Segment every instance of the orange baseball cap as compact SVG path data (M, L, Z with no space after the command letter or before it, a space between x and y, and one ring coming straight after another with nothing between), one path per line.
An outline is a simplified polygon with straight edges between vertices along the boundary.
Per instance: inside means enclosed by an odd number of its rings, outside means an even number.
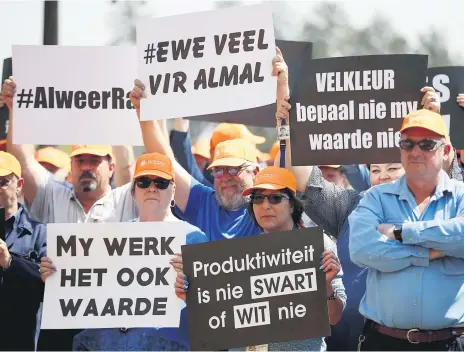
M70 171L70 156L66 153L56 148L52 147L47 147L39 149L35 152L35 159L39 162L43 162L51 164L59 168L64 169Z
M199 155L207 159L211 159L210 146L210 142L207 140L199 140L196 144L192 146L191 150L192 154L197 155Z
M72 148L71 152L69 156L72 157L79 155L87 154L101 156L108 156L112 157L112 150L111 146L103 145L73 145Z
M175 174L173 165L169 157L158 153L150 153L148 154L143 154L137 159L136 164L134 179L143 176L157 176L169 180L175 180Z
M250 195L253 191L258 189L273 190L281 190L287 188L291 190L295 195L296 191L296 181L295 177L291 171L287 169L271 166L269 166L260 171L255 177L253 187L248 188L243 191L242 195L246 196Z
M400 132L402 133L408 129L414 127L423 128L438 134L444 137L448 136L447 128L443 118L440 114L431 111L426 109L421 109L407 115L404 120Z
M214 154L214 161L208 166L207 170L217 166L224 166L237 167L242 165L247 162L257 163L257 158L256 147L247 141L242 139L235 139L231 140L228 140L220 143L216 146Z
M235 139L243 139L248 141L253 144L261 144L266 141L266 137L257 136L251 133L249 129L243 124L226 123L222 123L214 129L210 142L211 149L215 149L218 144L225 141Z
M19 178L21 178L21 166L18 160L11 154L6 152L0 151L0 176L6 176L12 173L14 174Z

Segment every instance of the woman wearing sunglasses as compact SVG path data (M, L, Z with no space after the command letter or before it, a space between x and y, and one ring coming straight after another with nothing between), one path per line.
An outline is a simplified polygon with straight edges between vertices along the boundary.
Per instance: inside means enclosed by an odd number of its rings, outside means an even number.
M257 226L263 231L262 235L279 231L287 231L303 227L302 216L304 208L302 203L296 197L296 181L294 175L289 170L276 167L267 167L256 175L253 186L243 191L242 196L250 196L248 211ZM342 273L334 242L325 234L324 241L325 251L322 255L321 268L326 274L326 288L328 299L328 311L330 323L334 325L338 322L342 314L346 299L345 290L341 279ZM294 351L300 350L311 351L326 351L326 345L323 338L291 341L267 344L267 350L281 350ZM175 286L176 292L185 298L189 283L182 272L179 271ZM182 258L177 258L175 266L182 270ZM258 350L258 346L249 346L246 350Z
M180 328L138 328L130 329L126 328L116 329L85 329L74 337L73 350L189 350L189 346L187 330L187 313L185 308L181 311ZM175 206L174 199L175 190L174 179L174 170L170 159L163 155L155 153L141 155L137 161L132 187L132 194L138 206L140 217L132 221L139 222L174 221L181 221L172 215L171 208ZM207 236L194 226L190 225L191 229L186 238L186 244L207 242ZM48 258L43 258L40 268L41 276L43 281L57 270Z

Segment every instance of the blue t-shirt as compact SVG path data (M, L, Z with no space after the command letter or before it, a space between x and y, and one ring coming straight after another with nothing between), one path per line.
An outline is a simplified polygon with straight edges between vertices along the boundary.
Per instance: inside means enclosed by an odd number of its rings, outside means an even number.
M74 337L73 350L78 351L82 350L119 351L184 351L190 349L188 334L187 311L186 306L181 310L180 324L178 328L145 328L119 329L115 328L101 329L87 329L78 334ZM195 226L192 226L192 232L187 233L186 242L187 245L197 243L208 242L207 236Z
M254 223L251 217L248 215L246 207L232 211L228 211L219 206L213 189L205 186L192 179L192 185L187 205L184 214L182 214L183 219L196 226L207 235L209 241L214 241L254 235L260 234L262 232Z

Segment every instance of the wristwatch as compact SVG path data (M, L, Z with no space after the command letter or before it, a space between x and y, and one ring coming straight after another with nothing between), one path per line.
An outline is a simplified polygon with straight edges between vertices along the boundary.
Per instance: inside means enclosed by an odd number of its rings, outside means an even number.
M402 225L395 225L393 232L396 240L397 240L402 243Z
M334 290L332 294L332 295L327 297L328 302L330 300L336 300L337 296L336 292Z

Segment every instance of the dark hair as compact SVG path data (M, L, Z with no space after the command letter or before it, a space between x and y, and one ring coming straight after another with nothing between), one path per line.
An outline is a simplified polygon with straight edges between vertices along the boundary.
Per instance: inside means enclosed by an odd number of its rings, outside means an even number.
M298 199L290 189L286 188L280 191L286 194L290 197L289 202L291 207L293 207L292 218L294 224L297 228L301 228L305 226L303 226L302 215L304 211L304 206L301 200ZM247 208L247 212L252 219L255 225L262 230L264 229L259 225L256 219L253 209L253 203L250 201ZM257 192L253 192L252 195L253 195Z

